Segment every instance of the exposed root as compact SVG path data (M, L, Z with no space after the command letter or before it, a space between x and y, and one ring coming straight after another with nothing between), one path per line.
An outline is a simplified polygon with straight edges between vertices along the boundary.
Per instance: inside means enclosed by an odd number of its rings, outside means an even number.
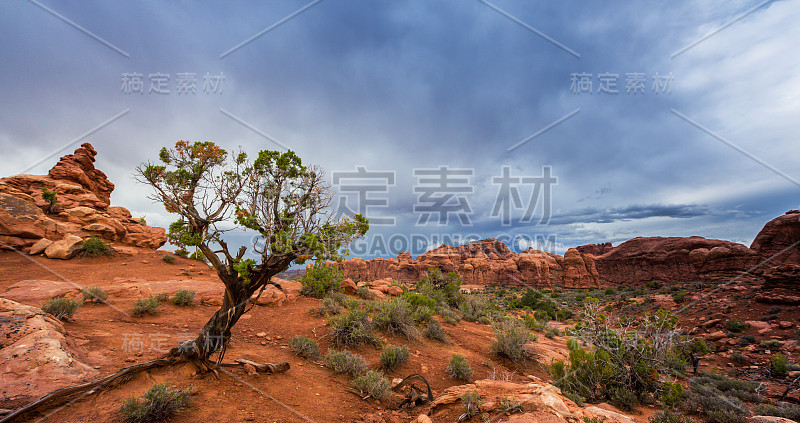
M286 362L276 364L268 363L261 364L249 360L243 359L236 359L234 363L222 363L219 365L226 367L235 367L239 366L250 365L254 367L257 372L266 373L284 373L290 369L290 364Z
M398 405L397 409L406 408L412 408L433 401L434 398L430 384L425 377L419 374L413 374L408 376L391 389L395 392L400 392L403 387L409 386L409 390L402 402ZM414 385L414 381L420 381L424 382L427 388L427 398L424 398L421 391Z

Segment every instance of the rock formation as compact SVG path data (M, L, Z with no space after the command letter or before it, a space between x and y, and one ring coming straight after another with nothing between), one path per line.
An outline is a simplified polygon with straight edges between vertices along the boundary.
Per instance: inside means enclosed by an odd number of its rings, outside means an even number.
M48 251L59 251L59 258L71 258L63 248L56 249L51 243L56 244L70 236L84 238L94 235L119 244L148 248L158 248L166 242L166 235L163 228L150 227L133 218L127 208L110 206L110 195L114 187L103 172L94 167L96 152L90 143L85 143L72 154L64 156L46 175L18 175L0 179L0 249L16 248L29 251L35 245L32 253L44 252L49 257ZM51 210L50 203L41 196L43 188L56 193L57 201L55 208Z
M800 214L800 210L792 210L768 222L756 237L750 247L750 249L757 253L761 260L768 261L771 266L776 266L782 264L800 264Z
M448 246L444 245L419 256L413 261L409 253L400 253L396 259L377 258L366 261L360 258L354 258L337 264L346 277L361 281L370 281L389 278L405 282L414 282L425 276L430 269L437 268L444 272L456 272L461 276L463 284L472 285L502 284L515 285L548 286L559 283L569 288L587 288L599 286L599 279L592 255L583 254L575 249L568 250L564 257L556 254L530 249L518 254L512 251L503 243L495 239L486 239L459 246Z

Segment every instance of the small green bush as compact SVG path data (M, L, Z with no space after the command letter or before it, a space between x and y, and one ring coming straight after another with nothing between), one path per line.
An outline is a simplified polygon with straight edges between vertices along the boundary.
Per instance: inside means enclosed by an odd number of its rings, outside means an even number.
M656 290L662 288L662 283L658 281L649 281L645 284L647 288Z
M193 301L197 294L195 291L183 289L179 289L173 296L170 300L174 305L181 306L187 306L191 305Z
M663 384L661 393L659 396L659 400L666 406L670 407L674 407L678 405L682 402L684 391L683 387L679 382L671 383L667 382Z
M391 386L391 383L382 373L370 370L364 375L356 377L353 381L355 388L359 390L362 394L366 394L378 400L379 400L387 396Z
M457 325L460 322L461 318L457 312L447 307L438 308L438 312L442 317L445 323L449 324L453 326Z
M525 343L530 339L530 335L526 327L517 319L505 319L496 323L492 326L496 339L491 343L491 351L499 356L515 361L522 361L531 358L533 354L525 348Z
M89 286L81 289L81 293L83 297L83 301L88 302L92 302L103 303L108 299L108 295L101 286Z
M381 368L387 372L390 372L405 363L408 359L410 354L408 348L405 346L397 346L392 345L384 347L380 355L380 362Z
M610 287L606 289L605 288L604 294L607 295L614 295L616 294L616 290L614 288Z
M297 355L304 358L315 360L319 359L321 355L318 344L314 341L306 337L300 335L292 337L289 341L289 348Z
M418 339L420 335L419 331L416 327L412 309L408 303L399 298L381 302L377 304L377 311L373 319L374 326L388 334L401 336L407 339Z
M745 335L747 336L742 336L738 342L739 346L745 346L753 344L755 344L757 341L755 337L751 335Z
M321 262L317 262L307 270L306 274L301 279L302 288L301 295L317 298L322 298L330 292L341 292L343 289L343 282L344 278L342 273L337 266L332 266Z
M734 352L731 356L731 361L736 364L744 364L748 361L747 357L738 352Z
M740 333L748 329L750 325L741 322L737 320L728 320L725 325L727 330L734 333Z
M205 256L203 252L198 250L190 254L188 258L193 260L198 261L205 263L209 263Z
M329 350L324 360L326 367L330 368L336 373L346 373L353 377L366 374L368 369L367 364L364 358L358 355L353 354L348 351L341 351Z
M462 355L457 353L453 353L447 367L446 372L450 378L467 382L472 374L472 370L470 365L466 358Z
M696 423L693 419L682 414L666 410L664 411L660 411L656 413L648 419L648 423Z
M329 295L324 298L322 303L319 307L311 308L312 313L322 316L332 316L337 315L344 311L345 307L339 300L339 299L329 294Z
M765 340L760 342L760 346L763 348L772 350L777 349L779 349L781 345L780 341L775 339L770 339L772 340Z
M57 193L49 190L46 186L41 188L42 193L41 195L42 199L48 202L48 213L55 213L56 211L58 199L57 201Z
M179 249L175 251L175 255L176 255L183 258L187 258L189 254L188 251L187 251L183 249Z
M158 301L161 302L165 302L169 300L169 294L165 292L161 292L161 293L156 294L154 298Z
M122 421L126 423L147 423L167 420L186 409L191 399L192 391L192 387L182 391L170 389L166 383L155 385L145 392L140 399L130 397L122 406L120 410L122 417Z
M424 334L427 338L437 340L443 342L445 342L449 339L445 331L441 325L437 320L431 319L425 329Z
M464 413L459 417L459 421L471 418L475 416L481 412L481 406L483 401L479 394L477 390L473 390L463 394L459 398L462 402L464 409Z
M674 301L679 304L684 302L688 293L688 291L683 290L672 293L671 295Z
M43 311L52 315L59 320L67 320L71 319L76 310L81 306L81 302L64 297L57 297L49 299L41 308Z
M772 358L771 363L772 373L777 376L784 376L788 374L790 364L788 359L785 355L781 354L777 354Z
M365 343L376 345L380 344L379 339L373 334L373 325L369 318L368 311L363 309L353 309L346 313L329 319L329 325L331 328L331 333L332 341L336 347L340 347L344 346L351 347L355 347Z
M355 294L359 297L365 300L372 300L376 298L376 294L371 291L368 287L364 286L359 286L356 290Z
M139 317L145 314L155 315L158 314L158 308L161 303L156 297L151 297L146 299L142 298L137 300L134 304L132 311L133 315Z
M169 264L174 264L176 261L176 259L174 255L169 254L165 254L162 258L162 261Z
M101 255L106 255L111 254L113 250L110 246L106 244L99 238L95 236L91 236L84 240L82 246L82 252L87 255L91 257L97 257Z

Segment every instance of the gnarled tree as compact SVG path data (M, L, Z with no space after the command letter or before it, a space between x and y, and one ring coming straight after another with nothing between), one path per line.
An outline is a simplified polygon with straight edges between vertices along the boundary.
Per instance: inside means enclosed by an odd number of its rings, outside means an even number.
M159 155L160 163L144 163L137 168L137 179L155 189L150 198L165 205L167 212L178 214L179 219L170 226L170 239L179 245L197 247L209 261L225 286L223 303L194 340L184 342L171 350L169 356L192 360L204 370L210 368L210 357L218 351L217 365L222 361L232 328L253 303L250 299L271 283L272 277L295 263L301 264L307 260L339 260L347 251L346 247L352 240L365 234L368 229L368 221L358 214L352 219L337 220L329 209L332 193L321 168L305 166L294 152L260 151L252 162L244 152L230 153L211 142L194 142L178 141L172 149L162 148ZM255 232L260 241L251 246L256 254L245 258L248 246L242 246L233 253L223 238L226 232L237 229Z

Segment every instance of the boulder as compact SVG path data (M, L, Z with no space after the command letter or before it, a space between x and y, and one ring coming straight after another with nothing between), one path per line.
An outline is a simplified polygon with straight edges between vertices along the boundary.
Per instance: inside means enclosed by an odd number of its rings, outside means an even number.
M54 242L47 247L44 252L47 257L53 259L70 259L76 256L81 250L83 244L83 240L81 237L73 235L68 235L60 240Z
M34 255L43 253L47 247L51 245L54 242L46 238L43 238L33 244L30 249L29 252L30 255Z
M0 405L4 408L15 408L40 397L56 389L80 383L98 377L98 371L76 359L75 352L68 347L64 329L62 324L38 308L24 305L8 299L0 298L0 333L6 334L0 345Z

